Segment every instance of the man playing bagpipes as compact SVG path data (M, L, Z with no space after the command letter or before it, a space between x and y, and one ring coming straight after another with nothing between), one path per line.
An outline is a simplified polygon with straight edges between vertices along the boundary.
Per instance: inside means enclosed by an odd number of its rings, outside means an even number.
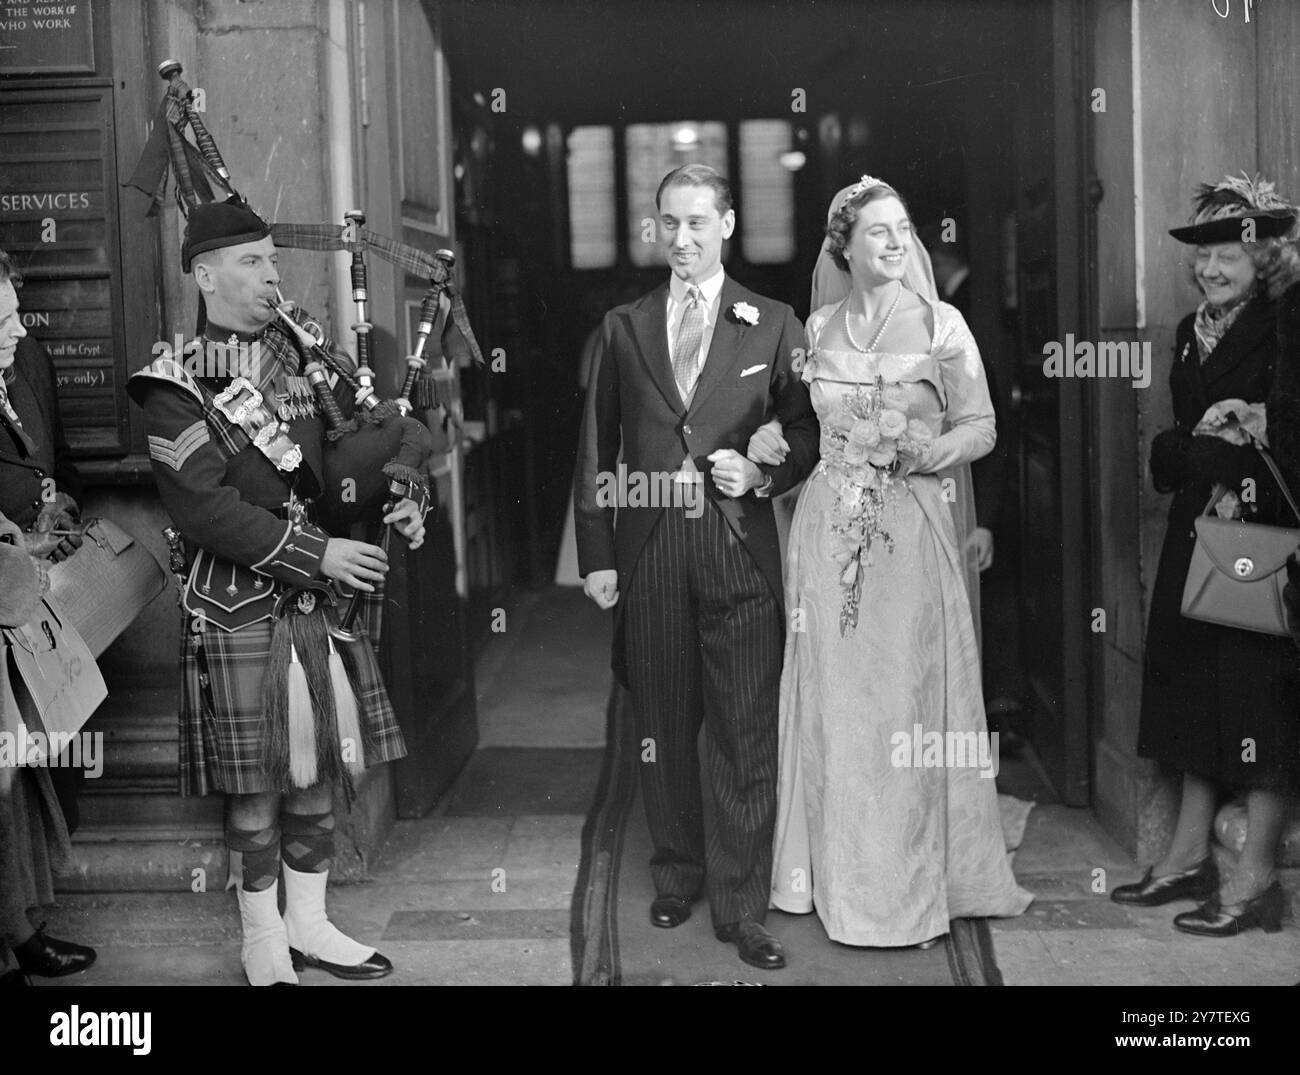
M329 426L353 411L350 393L330 391L319 358L277 309L277 252L267 224L238 198L190 209L181 266L194 277L207 314L203 336L178 355L163 355L131 377L127 389L145 413L152 467L164 506L185 541L181 735L182 794L226 793L228 849L243 853L238 897L243 929L242 963L251 985L297 983L295 971L308 964L347 979L380 978L393 970L389 959L338 931L325 916L325 895L333 847L332 788L369 766L405 757L405 747L367 636L337 629L333 583L372 593L388 571L387 554L378 546L340 536L355 519L357 496L348 487L349 466ZM415 549L423 543L427 497L418 479L429 446L417 445L404 472L411 482L390 485L417 498L391 496L384 519ZM283 920L277 905L280 878L286 895Z

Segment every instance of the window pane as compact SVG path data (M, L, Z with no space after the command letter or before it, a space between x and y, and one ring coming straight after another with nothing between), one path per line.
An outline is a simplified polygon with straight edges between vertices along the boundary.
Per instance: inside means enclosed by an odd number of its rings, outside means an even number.
M629 253L633 264L639 267L656 266L663 262L653 241L644 240L647 235L653 236L655 229L647 229L646 220L658 223L655 195L661 180L672 169L688 163L701 163L711 166L723 175L727 175L727 131L724 122L681 121L667 124L630 124L626 131Z
M791 123L783 120L742 121L739 127L740 184L739 203L743 207L742 244L746 260L755 264L785 263L793 259L795 251L793 174L781 162L782 155L790 151L792 143Z
M607 126L576 127L569 135L567 161L572 264L574 269L594 269L612 267L616 261L616 207L613 129Z
M408 1L398 6L398 73L393 75L400 87L399 131L402 174L402 197L405 202L436 214L442 209L439 174L443 159L439 147L439 114L442 107L437 79L427 76L429 58L439 48L428 19L418 3Z

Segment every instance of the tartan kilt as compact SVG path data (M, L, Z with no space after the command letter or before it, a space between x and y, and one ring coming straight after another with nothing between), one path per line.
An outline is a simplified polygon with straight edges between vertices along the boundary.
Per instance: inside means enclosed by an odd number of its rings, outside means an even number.
M212 793L243 794L291 789L271 787L266 777L263 720L263 681L268 663L274 622L267 620L230 633L186 613L180 642L181 688L180 729L180 791L185 797ZM407 750L368 638L350 647L357 666L357 702L364 743L364 759L367 766L405 758Z

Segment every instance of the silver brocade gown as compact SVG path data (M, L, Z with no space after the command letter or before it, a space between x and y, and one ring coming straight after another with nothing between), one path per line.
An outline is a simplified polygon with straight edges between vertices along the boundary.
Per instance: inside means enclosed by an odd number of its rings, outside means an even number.
M818 309L807 323L811 354L802 373L824 431L836 425L846 393L879 377L905 391L908 418L924 420L936 437L924 467L894 489L885 518L895 551L876 546L864 573L857 630L840 637L842 591L831 526L835 497L825 469L838 451L822 433L823 463L808 481L795 511L786 566L787 637L780 697L780 762L772 905L794 913L817 911L831 939L856 946L906 946L949 932L949 918L1020 915L1033 899L1014 879L1004 848L993 773L965 748L986 734L979 655L950 502L938 471L978 459L994 446L994 417L978 349L959 311L945 303L932 303L935 333L929 354L868 353L817 349L817 338L836 307Z

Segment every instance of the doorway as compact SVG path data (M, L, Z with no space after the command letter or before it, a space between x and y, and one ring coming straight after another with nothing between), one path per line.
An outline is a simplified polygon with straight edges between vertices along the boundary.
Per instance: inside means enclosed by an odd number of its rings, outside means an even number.
M1014 564L1004 608L1021 643L1013 658L1026 732L1059 794L1068 803L1088 802L1088 711L1083 578L1086 572L1083 394L1042 376L1042 343L1076 331L1082 243L1077 194L1081 164L1071 113L1077 91L1076 0L1002 0L976 5L950 0L820 5L650 2L612 5L596 20L587 4L450 0L441 7L454 106L458 226L473 264L475 319L510 357L505 372L484 384L483 410L523 453L504 454L484 488L513 520L492 554L511 569L479 581L486 592L507 576L518 586L550 582L565 522L581 407L581 360L584 342L605 310L658 284L664 271L643 238L658 179L675 164L704 159L730 176L736 194L737 230L724 251L724 267L739 281L808 315L811 271L824 235L825 210L836 190L865 173L883 177L903 192L917 225L952 223L969 253L972 329L999 387L999 431L1012 460L995 545ZM517 488L519 459L527 459L524 488Z

